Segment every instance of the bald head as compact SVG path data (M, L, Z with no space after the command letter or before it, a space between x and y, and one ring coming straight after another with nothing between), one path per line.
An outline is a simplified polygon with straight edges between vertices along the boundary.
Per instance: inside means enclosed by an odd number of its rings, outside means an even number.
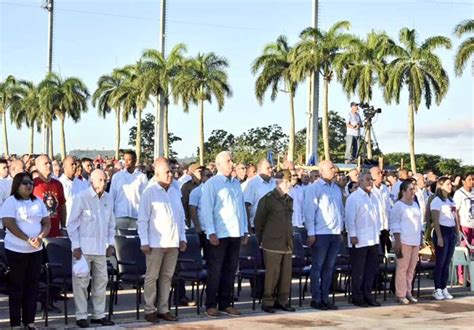
M271 176L272 172L272 168L268 160L266 159L262 159L258 162L257 166L259 175L260 174L262 174L267 176Z
M233 170L233 165L232 154L228 151L221 151L216 157L216 165L218 172L226 176L230 176Z
M285 160L282 165L282 169L293 170L295 170L295 166L293 161Z
M400 180L404 180L408 179L409 175L408 177L408 170L404 169L400 169L398 173L399 178Z
M331 181L335 176L336 172L334 164L330 161L328 160L324 160L319 163L319 169L320 175L323 179L327 181Z
M25 170L25 166L23 161L18 159L17 160L13 160L10 164L10 174L13 179L17 173L23 173Z
M76 172L77 166L75 158L71 156L68 156L64 158L63 163L63 171L67 178L68 177L71 181L74 177Z
M172 181L173 177L173 172L172 172L167 158L163 157L158 157L160 158L155 159L154 163L155 171L154 169L155 175L155 179L163 188L167 189L170 185Z
M35 161L35 165L38 172L40 176L43 180L49 180L52 170L51 162L50 158L46 155L43 154L36 157Z
M95 192L100 196L102 195L105 190L106 184L106 175L104 171L100 169L96 169L92 171L89 179L92 186Z

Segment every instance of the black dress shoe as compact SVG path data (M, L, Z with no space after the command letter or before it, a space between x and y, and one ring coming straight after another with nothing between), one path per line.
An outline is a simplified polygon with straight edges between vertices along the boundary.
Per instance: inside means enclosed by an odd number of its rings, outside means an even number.
M352 304L359 307L368 307L368 306L366 302L362 300L363 301L359 300L354 300L353 299Z
M271 306L263 306L263 304L261 308L262 310L263 311L267 313L275 313L275 311L273 307Z
M331 302L329 302L325 303L325 304L328 310L338 310L338 307Z
M323 310L323 311L328 309L325 303L312 301L310 304L310 308L311 307L315 309Z
M111 326L116 324L114 322L109 320L105 318L100 318L102 319L91 319L91 323L94 324L99 324L103 326Z
M366 304L369 306L376 307L380 307L381 305L380 303L375 300L365 300Z
M288 305L282 305L278 303L275 303L273 307L275 309L277 309L289 312L295 312L296 310L295 308L291 307Z
M80 328L88 328L89 326L89 321L88 323L87 319L81 319L76 321L76 325Z

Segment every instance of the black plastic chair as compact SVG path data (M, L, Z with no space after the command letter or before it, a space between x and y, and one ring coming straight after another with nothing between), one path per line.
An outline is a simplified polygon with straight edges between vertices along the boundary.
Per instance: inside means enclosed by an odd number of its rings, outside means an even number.
M303 276L305 279L305 286L307 286L308 279L310 275L311 266L307 264L307 259L302 236L300 232L294 232L293 237L293 243L292 266L292 278L295 278L299 280L299 306L301 307L304 299L304 295L302 282ZM290 298L289 303L291 307L291 289L292 285L290 285Z
M67 301L66 299L68 291L72 291L72 258L71 243L68 237L58 237L54 238L44 238L44 245L46 250L47 260L46 266L47 290L49 292L50 287L55 287L59 288L61 293L64 297L64 310L65 324L68 324L68 318Z
M434 271L435 265L435 261L423 261L420 255L419 258L416 268L415 276L417 279L417 297L421 296L420 295L421 278L422 274L426 274L430 272Z
M248 237L248 241L246 245L241 244L240 248L239 259L239 267L237 275L239 284L239 290L240 292L241 283L242 279L247 279L250 281L252 289L252 296L253 300L252 305L252 309L255 310L255 304L257 292L257 280L259 279L263 280L265 275L265 268L263 264L263 260L257 237L254 234Z
M333 304L335 303L335 299L336 287L342 287L342 278L344 278L344 296L348 296L350 292L351 274L350 257L349 248L347 247L346 240L342 240L338 254L336 260L333 273L332 290L332 296Z
M385 255L380 244L378 244L378 257L379 265L376 278L377 279L379 278L381 273L383 276L382 280L383 292L383 300L386 301L387 299L387 284L388 276L391 275L393 279L395 275L396 268L396 264ZM375 300L377 296L377 291L381 291L379 289L378 281L376 279L375 286Z
M116 230L119 236L137 236L138 234L138 232L136 228L117 228Z
M116 252L118 268L117 280L114 284L113 294L110 298L110 303L112 303L114 298L117 305L118 289L119 283L126 283L134 285L136 289L136 318L139 319L139 306L141 298L141 289L144 284L144 279L146 271L146 259L140 248L140 240L138 236L115 236L116 248Z
M179 291L179 285L176 285L179 280L187 281L192 283L194 289L194 283L196 286L196 310L197 314L200 314L200 308L207 278L207 270L204 269L199 236L196 234L186 234L187 246L186 250L183 252L180 251L178 256L176 272L175 273L174 290ZM178 315L178 307L179 303L175 301L176 315ZM178 291L175 293L176 300L180 296ZM203 284L202 290L200 294L200 284Z

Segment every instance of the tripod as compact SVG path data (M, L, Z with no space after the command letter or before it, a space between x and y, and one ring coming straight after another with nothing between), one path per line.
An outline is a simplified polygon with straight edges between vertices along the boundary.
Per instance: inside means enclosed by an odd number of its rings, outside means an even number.
M372 121L372 117L369 117L364 120L363 126L364 128L364 134L360 134L357 139L357 144L358 148L356 156L357 160L359 156L364 159L372 160L372 152L373 148L372 141L372 135L374 139L374 145L378 150L378 143L373 128Z

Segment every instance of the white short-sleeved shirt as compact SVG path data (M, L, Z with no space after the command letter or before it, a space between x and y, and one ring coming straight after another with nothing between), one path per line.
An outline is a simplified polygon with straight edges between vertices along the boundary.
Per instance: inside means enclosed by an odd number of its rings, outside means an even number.
M399 200L394 205L390 212L389 219L389 228L392 233L400 233L400 239L403 244L413 246L420 245L422 226L422 216L420 208L415 201L412 205L408 205Z
M450 227L454 227L456 224L455 219L456 209L456 205L452 200L448 199L442 201L439 197L435 197L431 203L430 208L432 210L436 210L440 212L439 219L439 224L443 226Z
M203 228L201 220L201 210L200 203L202 194L202 190L203 184L201 184L201 185L192 190L189 197L189 205L192 206L196 207L200 225L202 229ZM195 227L193 222L191 222L191 223L191 228Z
M456 206L459 211L460 221L461 226L469 228L474 228L474 189L470 192L466 191L463 187L455 192L453 199Z
M49 214L43 202L38 198L31 200L18 200L13 196L6 199L0 210L0 218L15 218L17 227L29 237L34 237L40 234L42 225L41 224L41 220ZM40 251L43 247L35 248L25 241L14 235L7 229L4 241L5 245L5 249L16 252L23 253L31 253Z

